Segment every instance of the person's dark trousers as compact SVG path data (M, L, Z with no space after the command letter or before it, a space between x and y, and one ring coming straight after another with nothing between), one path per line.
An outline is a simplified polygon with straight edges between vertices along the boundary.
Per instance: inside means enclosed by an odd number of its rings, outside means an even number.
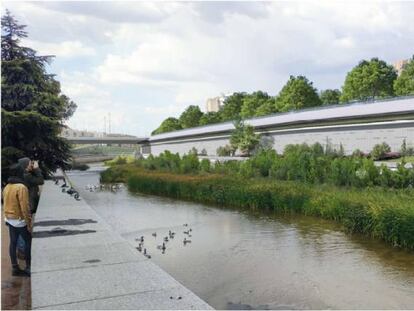
M18 265L16 252L17 250L17 242L20 235L23 238L25 246L25 252L26 268L30 270L31 260L31 233L28 231L27 226L23 227L14 227L7 223L9 228L10 242L9 251L11 262L13 267L17 267Z

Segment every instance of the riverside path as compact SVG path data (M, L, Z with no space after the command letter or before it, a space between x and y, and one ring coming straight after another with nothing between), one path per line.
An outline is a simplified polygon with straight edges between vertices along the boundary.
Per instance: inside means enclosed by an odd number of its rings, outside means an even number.
M32 309L212 309L209 305L140 253L130 244L119 235L83 200L78 201L62 191L59 185L55 185L53 181L47 181L44 186L35 222L32 249Z

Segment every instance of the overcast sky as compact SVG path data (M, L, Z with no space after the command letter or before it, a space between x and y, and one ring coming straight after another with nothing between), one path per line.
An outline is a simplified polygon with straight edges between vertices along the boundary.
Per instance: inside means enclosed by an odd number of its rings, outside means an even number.
M411 57L414 53L414 2L358 2L312 1L290 2L53 2L19 2L3 1L2 14L7 7L21 23L28 25L29 38L24 43L43 54L57 55L48 71L56 73L64 93L77 103L78 109L68 123L73 128L103 131L104 116L111 112L112 131L146 136L168 116L177 116L190 104L198 105L204 111L206 98L239 91L263 90L272 95L277 94L291 75L306 75L318 90L341 87L347 72L361 60L378 57L390 63Z

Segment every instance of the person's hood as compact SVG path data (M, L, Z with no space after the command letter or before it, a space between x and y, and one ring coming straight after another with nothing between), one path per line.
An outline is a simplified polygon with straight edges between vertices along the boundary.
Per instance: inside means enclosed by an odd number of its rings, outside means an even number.
M24 169L22 170L26 170L26 169L28 166L30 162L30 158L26 157L22 158L21 157L18 161L18 164Z
M7 183L10 184L20 184L18 183L24 184L24 180L22 178L14 176L12 176L8 178Z

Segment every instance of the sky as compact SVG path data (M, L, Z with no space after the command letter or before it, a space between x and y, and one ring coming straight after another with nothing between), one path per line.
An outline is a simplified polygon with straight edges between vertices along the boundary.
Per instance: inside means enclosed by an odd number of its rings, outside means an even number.
M364 59L378 57L392 64L398 60L410 58L414 53L414 2L378 1L330 1L226 2L204 2L38 1L34 2L2 1L2 16L8 8L19 22L26 25L29 36L22 44L37 50L40 55L56 55L48 69L61 83L62 92L79 105L74 115L67 123L71 127L82 130L104 131L104 117L111 116L111 132L148 136L166 117L177 117L188 105L199 105L204 112L207 98L235 92L250 92L261 90L276 96L291 75L305 75L317 89L341 88L347 72Z

